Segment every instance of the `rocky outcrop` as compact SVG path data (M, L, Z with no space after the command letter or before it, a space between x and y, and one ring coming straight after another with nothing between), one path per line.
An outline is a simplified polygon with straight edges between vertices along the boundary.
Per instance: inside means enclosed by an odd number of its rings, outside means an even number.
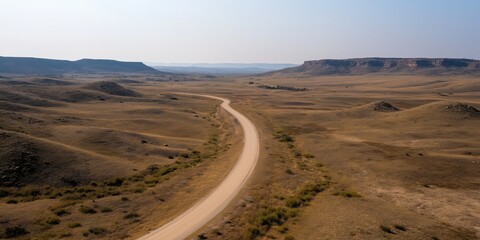
M311 75L357 75L375 73L398 73L428 75L470 74L480 74L480 61L468 59L430 58L360 58L356 59L351 59L337 60L333 59L306 61L301 65L297 67L289 68L270 73L303 73Z

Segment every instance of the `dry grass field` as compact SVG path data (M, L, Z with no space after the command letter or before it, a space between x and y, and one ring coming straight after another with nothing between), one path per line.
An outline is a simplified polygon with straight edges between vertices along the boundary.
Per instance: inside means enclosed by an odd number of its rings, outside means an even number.
M224 176L235 160L236 149L229 150L229 146L237 141L237 136L241 136L229 115L218 108L219 102L209 99L182 95L164 94L157 85L146 82L97 76L93 78L82 78L50 79L34 77L18 78L0 82L0 164L1 180L0 224L2 237L47 239L58 238L78 239L93 238L119 239L137 237L184 210L211 190Z
M231 98L234 106L242 111L256 123L262 139L262 152L260 166L250 186L232 207L202 232L207 238L222 238L332 239L475 239L480 237L480 151L480 111L480 83L477 76L402 76L376 75L337 77L313 77L302 75L275 75L271 76L223 79L219 82L198 82L189 84L190 91L214 93ZM307 191L311 183L321 186L319 191ZM172 90L184 87L171 85Z
M242 134L237 125L227 114L217 108L219 103L209 99L173 94L179 92L211 94L232 99L232 106L250 118L257 126L261 141L261 153L258 167L248 185L225 211L192 237L203 239L480 239L480 158L480 84L478 76L433 76L377 75L317 77L295 74L277 74L269 76L198 78L180 77L157 82L143 75L127 79L102 76L89 78L69 77L62 79L19 78L0 81L0 122L2 187L0 209L0 227L13 233L27 231L25 238L121 239L138 237L159 226L186 209L212 189L226 174L233 164L240 149L229 146L241 146Z

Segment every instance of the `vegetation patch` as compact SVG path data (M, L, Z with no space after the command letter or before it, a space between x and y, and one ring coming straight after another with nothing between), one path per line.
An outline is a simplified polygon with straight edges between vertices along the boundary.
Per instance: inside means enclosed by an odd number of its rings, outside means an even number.
M244 236L244 239L254 239L261 236L265 235L273 226L282 226L288 219L296 216L296 210L290 209L284 207L280 207L264 206L260 210L256 216L252 225L248 229Z
M13 227L9 227L5 228L5 230L3 234L2 238L15 238L28 234L28 232L24 227L20 226L15 226Z
M333 195L342 197L347 198L360 198L361 196L360 194L354 191L344 190L340 190L342 191L335 192Z
M67 238L72 236L72 233L68 232L64 232L60 234L59 237L60 238Z
M63 216L71 214L70 212L64 209L58 209L54 211L53 211L55 215L59 216Z
M102 235L108 232L107 229L106 229L102 227L91 227L93 228L89 228L88 232L95 235Z
M328 187L328 182L318 182L314 183L309 183L302 187L301 189L298 193L291 197L286 200L285 205L290 208L298 208L305 205L313 199L316 195L324 190Z
M88 206L81 205L83 206L80 206L79 210L81 213L88 214L94 214L98 212L93 208Z
M112 209L108 207L102 207L101 209L100 207L100 212L105 213L112 212Z
M308 89L306 88L299 88L287 86L279 85L274 86L266 85L259 85L261 86L257 86L260 88L274 90L282 90L298 92L299 91L308 91Z
M125 215L124 218L127 219L136 218L141 216L137 213L129 213Z
M276 128L274 132L274 137L280 142L289 143L293 143L294 141L294 137L286 133L283 129L279 128Z
M9 201L8 199L6 203L9 204L16 204L19 202L15 199L9 199Z
M71 228L77 228L82 226L81 223L77 222L70 222L72 223L68 223L68 227Z
M58 225L60 223L60 219L59 219L56 217L49 217L48 219L47 217L46 223L52 225Z
M317 182L305 184L297 193L287 199L277 198L283 201L284 206L264 206L258 211L244 235L244 239L255 239L262 236L265 236L272 227L280 227L278 232L285 233L288 231L288 227L282 226L290 219L296 217L298 208L305 206L308 202L312 200L314 196L323 191L328 187L329 183L328 181L319 181Z

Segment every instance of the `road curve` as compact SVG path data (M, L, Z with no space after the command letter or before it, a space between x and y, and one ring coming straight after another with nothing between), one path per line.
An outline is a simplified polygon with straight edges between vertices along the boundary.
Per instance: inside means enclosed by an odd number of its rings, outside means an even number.
M223 98L207 95L194 95L197 96L206 97L224 101L220 106L235 117L242 127L244 134L244 141L243 150L234 167L223 181L214 190L188 210L163 226L155 230L138 239L140 240L170 240L185 239L206 224L223 210L234 198L248 179L250 178L257 163L259 154L259 140L258 133L255 126L250 120L230 106L230 100Z

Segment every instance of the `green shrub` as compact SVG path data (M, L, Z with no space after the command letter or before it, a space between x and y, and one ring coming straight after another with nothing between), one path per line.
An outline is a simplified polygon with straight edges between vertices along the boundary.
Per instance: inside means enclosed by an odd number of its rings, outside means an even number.
M102 207L101 209L100 207L100 212L105 213L112 212L112 209L108 207Z
M117 179L114 179L105 183L107 184L105 185L110 186L121 186L123 183L124 182L123 179L119 178L115 178Z
M306 153L302 155L304 156L302 157L304 157L308 159L316 157L315 156L311 154L307 153Z
M287 199L285 203L286 206L290 208L297 208L303 205L303 201L295 197L293 197L288 199Z
M289 217L289 215L286 209L281 207L268 207L260 211L260 215L256 218L256 223L262 226L265 226L267 229L275 225L282 225Z
M312 195L316 195L316 194L325 190L326 184L327 183L322 183L316 182L318 183L309 183L304 186L301 190L300 193L301 195L305 195L309 194Z
M79 209L81 213L88 214L94 214L98 212L93 208L86 206L83 205L79 207L81 208Z
M10 199L5 203L10 204L16 204L19 202L15 199Z
M55 214L58 216L63 216L68 215L71 213L64 209L58 209L54 211L54 215Z
M252 226L248 228L244 235L243 239L247 240L251 240L255 239L263 234L261 232L257 227L253 226Z
M312 200L314 196L325 189L326 185L326 183L322 183L316 182L318 183L309 183L302 187L298 193L292 197L288 198L285 203L286 206L290 208L298 208L304 205L308 202Z
M6 197L10 195L11 195L10 191L7 189L0 189L0 198Z
M131 213L127 214L123 217L126 219L136 218L140 216L139 214L135 213Z
M146 176L144 179L144 183L147 184L156 184L160 181L159 177L151 176Z
M213 229L212 232L214 234L218 236L220 236L224 234L218 229Z
M101 235L106 233L108 231L105 228L101 227L91 227L93 228L89 228L88 232L93 234L96 235Z
M129 180L135 182L139 182L144 180L144 175L138 174L136 174L131 176L130 175Z
M55 217L49 217L48 219L47 217L46 223L47 223L51 225L58 225L60 223L60 219L59 219Z
M276 130L276 133L275 131L274 136L278 141L283 142L291 143L294 142L294 138L286 133L282 130Z
M356 192L352 191L344 190L340 190L342 191L339 191L333 194L336 196L338 196L348 198L358 198L362 196Z
M175 166L167 166L162 168L158 171L158 173L161 177L162 176L170 173L175 171L176 169L177 171L177 167Z
M13 227L9 227L5 228L4 235L5 238L14 238L22 236L28 234L27 230L23 227L21 226L15 226Z
M79 223L77 222L70 222L72 223L68 223L68 227L71 228L75 228L83 226Z

